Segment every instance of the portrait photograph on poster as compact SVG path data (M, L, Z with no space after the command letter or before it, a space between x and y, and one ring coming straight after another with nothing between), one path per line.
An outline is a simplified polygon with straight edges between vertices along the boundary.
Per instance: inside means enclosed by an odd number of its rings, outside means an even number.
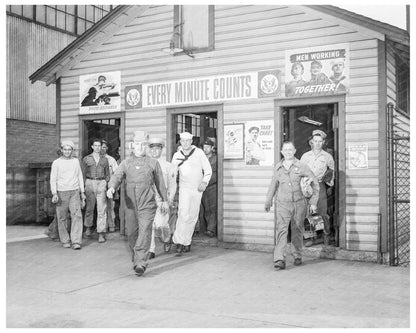
M245 164L248 165L273 166L274 162L274 124L273 120L261 120L259 121L248 121L245 125Z
M235 124L224 124L224 137L225 135L224 144L224 159L244 159L244 123L239 123Z

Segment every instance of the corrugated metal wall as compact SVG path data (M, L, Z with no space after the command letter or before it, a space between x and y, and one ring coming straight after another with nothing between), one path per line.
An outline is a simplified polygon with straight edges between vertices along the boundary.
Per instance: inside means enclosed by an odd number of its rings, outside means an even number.
M108 71L121 70L123 98L125 86L140 83L270 69L280 69L284 74L284 50L342 43L350 43L350 92L346 98L346 145L366 142L369 146L369 170L346 170L347 183L346 214L346 249L377 251L377 217L379 212L378 111L378 78L377 41L355 30L322 20L319 13L297 6L215 6L215 51L197 54L194 60L186 56L171 57L160 50L168 46L172 31L173 17L173 6L151 7L144 15L123 28L62 78L62 136L78 142L78 110L79 98L78 85L79 75ZM267 189L272 173L272 167L246 167L243 162L225 160L224 165L224 241L231 242L272 245L274 231L273 214L264 212L263 205ZM274 103L272 99L224 102L224 123L275 118ZM165 108L126 111L126 138L136 129L145 129L162 137L166 136ZM339 153L347 155L347 151Z
M7 119L24 120L44 123L55 124L56 120L56 89L55 85L46 86L44 82L31 83L28 77L32 74L72 41L74 37L64 33L58 32L13 16L7 16Z

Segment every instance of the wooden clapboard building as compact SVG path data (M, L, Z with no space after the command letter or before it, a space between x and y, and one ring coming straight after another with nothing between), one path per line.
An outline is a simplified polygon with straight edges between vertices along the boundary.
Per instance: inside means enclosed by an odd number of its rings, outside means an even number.
M167 143L166 155L169 160L176 148L178 133L187 130L195 136L194 144L199 144L207 137L215 140L218 157L218 239L221 245L252 249L269 250L274 244L274 214L264 212L265 196L275 163L280 159L279 148L283 140L294 140L298 157L309 148L307 139L316 128L327 132L327 149L336 160L336 186L328 204L333 216L333 233L337 249L353 252L371 259L388 251L389 190L388 186L389 160L388 152L387 109L393 105L401 130L408 131L409 97L409 32L332 6L221 6L187 6L167 5L162 6L120 6L40 68L29 78L34 82L41 80L57 86L60 139L72 139L83 156L87 151L91 139L98 134L120 145L122 157L127 154L130 136L136 130L147 130L150 135L165 138ZM261 156L254 160L250 150L255 145L252 130L257 128ZM99 100L99 95L109 98Z

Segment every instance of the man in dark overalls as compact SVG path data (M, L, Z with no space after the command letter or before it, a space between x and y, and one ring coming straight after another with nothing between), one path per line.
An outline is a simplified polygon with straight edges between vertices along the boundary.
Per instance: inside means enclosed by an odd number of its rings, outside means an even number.
M148 143L149 135L142 131L136 131L133 138L133 153L121 163L111 178L108 186L107 197L112 198L116 188L119 186L124 176L126 180L125 202L126 206L125 214L126 232L133 259L135 273L139 276L143 275L148 265L148 254L151 242L152 226L157 207L154 191L152 187L154 184L162 200L161 209L163 213L167 213L169 208L167 201L167 193L163 178L163 174L160 166L157 160L146 155L146 147Z

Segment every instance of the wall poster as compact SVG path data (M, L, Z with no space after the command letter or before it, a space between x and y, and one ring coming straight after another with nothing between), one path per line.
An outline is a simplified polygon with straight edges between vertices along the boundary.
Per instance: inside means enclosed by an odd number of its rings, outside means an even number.
M80 114L102 113L109 112L115 112L121 110L120 104L121 100L121 71L116 71L114 72L105 72L80 76Z
M332 45L291 50L285 52L285 93L286 97L297 97L342 94L348 92L349 82L349 44L336 44Z
M239 123L237 124L224 124L224 133L225 137L224 144L224 159L244 159L244 123Z
M366 144L362 144L360 145L349 145L348 148L348 165L350 170L359 169L368 169L368 145Z
M245 125L245 136L246 140L245 145L245 165L251 165L270 166L274 165L274 120L260 120L258 121L248 121Z

